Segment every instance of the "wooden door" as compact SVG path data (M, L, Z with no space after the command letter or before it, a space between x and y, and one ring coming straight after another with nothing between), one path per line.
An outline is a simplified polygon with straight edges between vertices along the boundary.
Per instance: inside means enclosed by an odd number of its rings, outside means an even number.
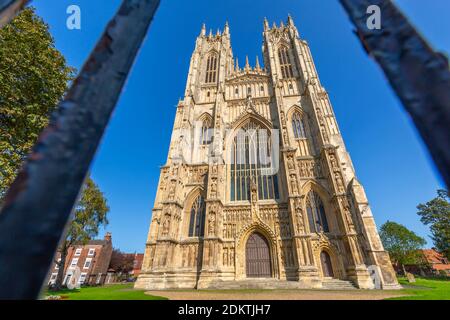
M272 277L271 261L270 252L269 246L267 241L261 234L257 233L253 233L249 238L246 245L246 273L247 277L252 278L263 278Z
M322 251L320 255L322 268L324 278L325 277L334 277L334 275L332 267L331 259L328 253L324 251Z

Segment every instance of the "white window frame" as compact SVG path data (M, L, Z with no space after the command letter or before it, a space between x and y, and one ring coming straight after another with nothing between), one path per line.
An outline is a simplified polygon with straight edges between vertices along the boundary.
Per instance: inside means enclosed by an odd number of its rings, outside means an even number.
M88 256L94 256L95 252L95 248L90 248L89 247Z
M86 258L85 263L84 261L83 269L89 269L91 267L92 263L92 258ZM89 262L89 266L86 267L86 263Z
M58 273L52 273L49 280L49 284L54 284L56 281Z
M73 258L70 265L70 268L75 268L78 264L79 258Z
M81 273L79 278L78 281L78 282L80 285L85 283L87 278L87 274L88 273L85 272ZM84 276L84 280L83 278Z
M55 264L55 268L53 269L58 270L59 268L59 264L58 266L59 262L60 264L61 258L58 258L56 263Z
M68 272L64 278L63 284L66 285L68 281L70 281L73 275L71 272L69 274Z
M75 251L74 257L75 256L80 256L82 252L82 248L77 248Z

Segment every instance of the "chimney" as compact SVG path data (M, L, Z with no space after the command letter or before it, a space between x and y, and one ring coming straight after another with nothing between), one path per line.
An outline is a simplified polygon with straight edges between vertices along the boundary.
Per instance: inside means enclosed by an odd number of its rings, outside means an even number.
M104 237L104 240L110 242L112 241L112 236L110 232L107 232Z

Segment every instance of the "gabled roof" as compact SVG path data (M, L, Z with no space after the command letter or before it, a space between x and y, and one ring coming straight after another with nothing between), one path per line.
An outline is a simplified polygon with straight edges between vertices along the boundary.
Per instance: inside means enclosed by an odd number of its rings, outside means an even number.
M428 263L432 264L433 268L437 270L450 270L450 264L448 260L440 253L433 249L424 249L422 251Z
M234 73L227 77L226 82L231 84L236 82L249 81L264 81L268 79L269 75L263 72L260 72L250 71L248 72L244 72Z

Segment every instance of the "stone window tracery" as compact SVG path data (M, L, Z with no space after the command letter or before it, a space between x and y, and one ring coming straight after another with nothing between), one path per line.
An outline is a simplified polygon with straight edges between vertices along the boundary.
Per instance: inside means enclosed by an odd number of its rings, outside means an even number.
M190 237L203 237L204 235L205 215L206 211L205 204L203 197L199 195L194 202L191 209L190 214L189 232L188 235Z
M239 129L233 141L231 153L231 172L230 176L231 184L230 197L231 201L245 201L250 200L251 183L257 183L258 199L262 200L279 198L278 183L278 179L277 174L273 174L273 169L272 165L273 161L271 153L272 149L269 130L262 130L261 126L250 121Z
M297 139L301 139L306 138L306 133L304 121L303 117L301 116L299 112L295 112L292 117L292 126L294 134L294 137Z
M211 120L208 118L207 118L203 120L201 129L200 142L201 145L207 145L211 143L212 137Z
M207 58L206 75L205 79L205 83L215 83L217 78L218 64L218 58L217 54L213 53Z
M288 49L285 47L280 47L278 51L280 66L281 66L281 70L282 78L285 79L289 78L293 78L293 71L292 66L289 55Z
M324 232L329 232L329 227L324 207L323 203L319 195L313 191L309 191L306 201L306 206L309 223L311 232L317 232L315 233Z

